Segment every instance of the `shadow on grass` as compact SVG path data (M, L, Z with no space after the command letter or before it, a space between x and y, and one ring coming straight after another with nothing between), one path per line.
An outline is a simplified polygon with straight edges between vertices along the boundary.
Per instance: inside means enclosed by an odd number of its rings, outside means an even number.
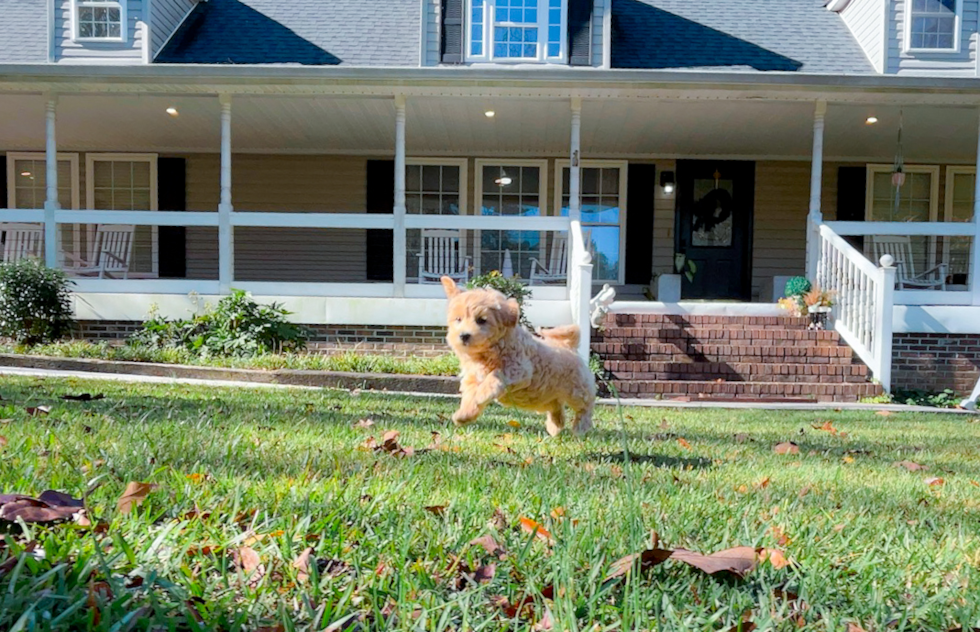
M642 454L628 453L629 462L652 465L657 468L674 469L708 469L712 467L712 460L705 457L677 457L655 454ZM622 452L616 453L593 453L582 456L583 460L609 463L626 463L627 455Z

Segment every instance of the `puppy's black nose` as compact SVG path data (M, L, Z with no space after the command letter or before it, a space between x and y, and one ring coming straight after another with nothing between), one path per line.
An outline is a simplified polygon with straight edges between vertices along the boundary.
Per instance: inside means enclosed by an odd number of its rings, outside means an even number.
M460 339L464 344L468 343L471 338L471 334L469 333L463 333L459 335Z

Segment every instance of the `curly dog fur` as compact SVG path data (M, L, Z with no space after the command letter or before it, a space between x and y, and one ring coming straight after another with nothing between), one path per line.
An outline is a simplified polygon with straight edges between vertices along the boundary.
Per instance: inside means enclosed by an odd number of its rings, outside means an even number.
M461 405L452 418L457 425L465 425L477 419L487 405L495 400L504 405L547 414L546 427L550 435L556 436L565 426L565 405L573 412L572 430L577 434L583 434L591 428L596 391L594 378L585 362L576 353L580 335L579 328L573 325L539 331L540 340L518 324L520 312L518 303L495 290L481 289L462 291L450 277L442 277L442 283L449 299L447 341L461 362Z

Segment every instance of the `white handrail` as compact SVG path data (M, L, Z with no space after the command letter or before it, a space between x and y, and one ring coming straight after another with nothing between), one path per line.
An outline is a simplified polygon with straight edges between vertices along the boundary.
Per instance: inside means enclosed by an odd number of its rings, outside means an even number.
M515 224L519 230L538 231L568 231L570 223L567 217L513 216L449 215L421 215L411 214L405 216L405 226L409 229L476 229L499 230L515 230Z
M892 317L894 306L895 269L890 257L882 257L882 267L878 268L861 253L836 233L830 225L824 223L819 226L819 235L816 283L821 289L830 291L835 295L834 326L844 340L867 365L886 392L890 390L890 378L892 358Z
M973 237L977 234L975 226L969 222L899 222L895 221L883 222L838 221L829 221L822 224L829 227L838 235L851 236L870 235L935 236L958 236Z
M584 242L581 222L577 220L571 220L568 229L571 246L568 250L568 276L569 298L573 322L580 327L580 337L579 354L584 360L588 361L590 350L591 328L591 313L590 308L592 284L592 267L591 256Z

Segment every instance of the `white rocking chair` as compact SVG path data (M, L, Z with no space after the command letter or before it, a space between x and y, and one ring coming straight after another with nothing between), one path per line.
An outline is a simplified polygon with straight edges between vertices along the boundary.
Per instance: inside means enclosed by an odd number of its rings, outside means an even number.
M44 256L43 249L43 227L32 224L4 223L0 225L0 231L4 235L2 263L12 263L27 258L35 257L40 258Z
M919 274L915 272L911 241L909 236L871 236L874 262L878 262L883 255L887 254L893 257L896 268L896 285L898 290L913 289L932 289L945 290L948 264L942 263Z
M421 250L417 255L419 259L418 276L418 284L439 284L441 276L448 276L459 284L465 284L469 279L470 258L462 256L461 231L457 230L442 230L433 229L421 231Z
M68 252L64 252L65 262L64 268L67 273L78 276L85 276L94 275L100 278L113 277L127 279L132 255L135 227L131 225L98 225L88 261Z
M564 232L558 232L553 235L548 259L549 263L546 268L537 258L530 259L531 269L529 284L534 285L557 284L566 282L567 278L568 250L568 234ZM583 234L583 240L591 255L593 248L591 241L591 231L585 230Z

